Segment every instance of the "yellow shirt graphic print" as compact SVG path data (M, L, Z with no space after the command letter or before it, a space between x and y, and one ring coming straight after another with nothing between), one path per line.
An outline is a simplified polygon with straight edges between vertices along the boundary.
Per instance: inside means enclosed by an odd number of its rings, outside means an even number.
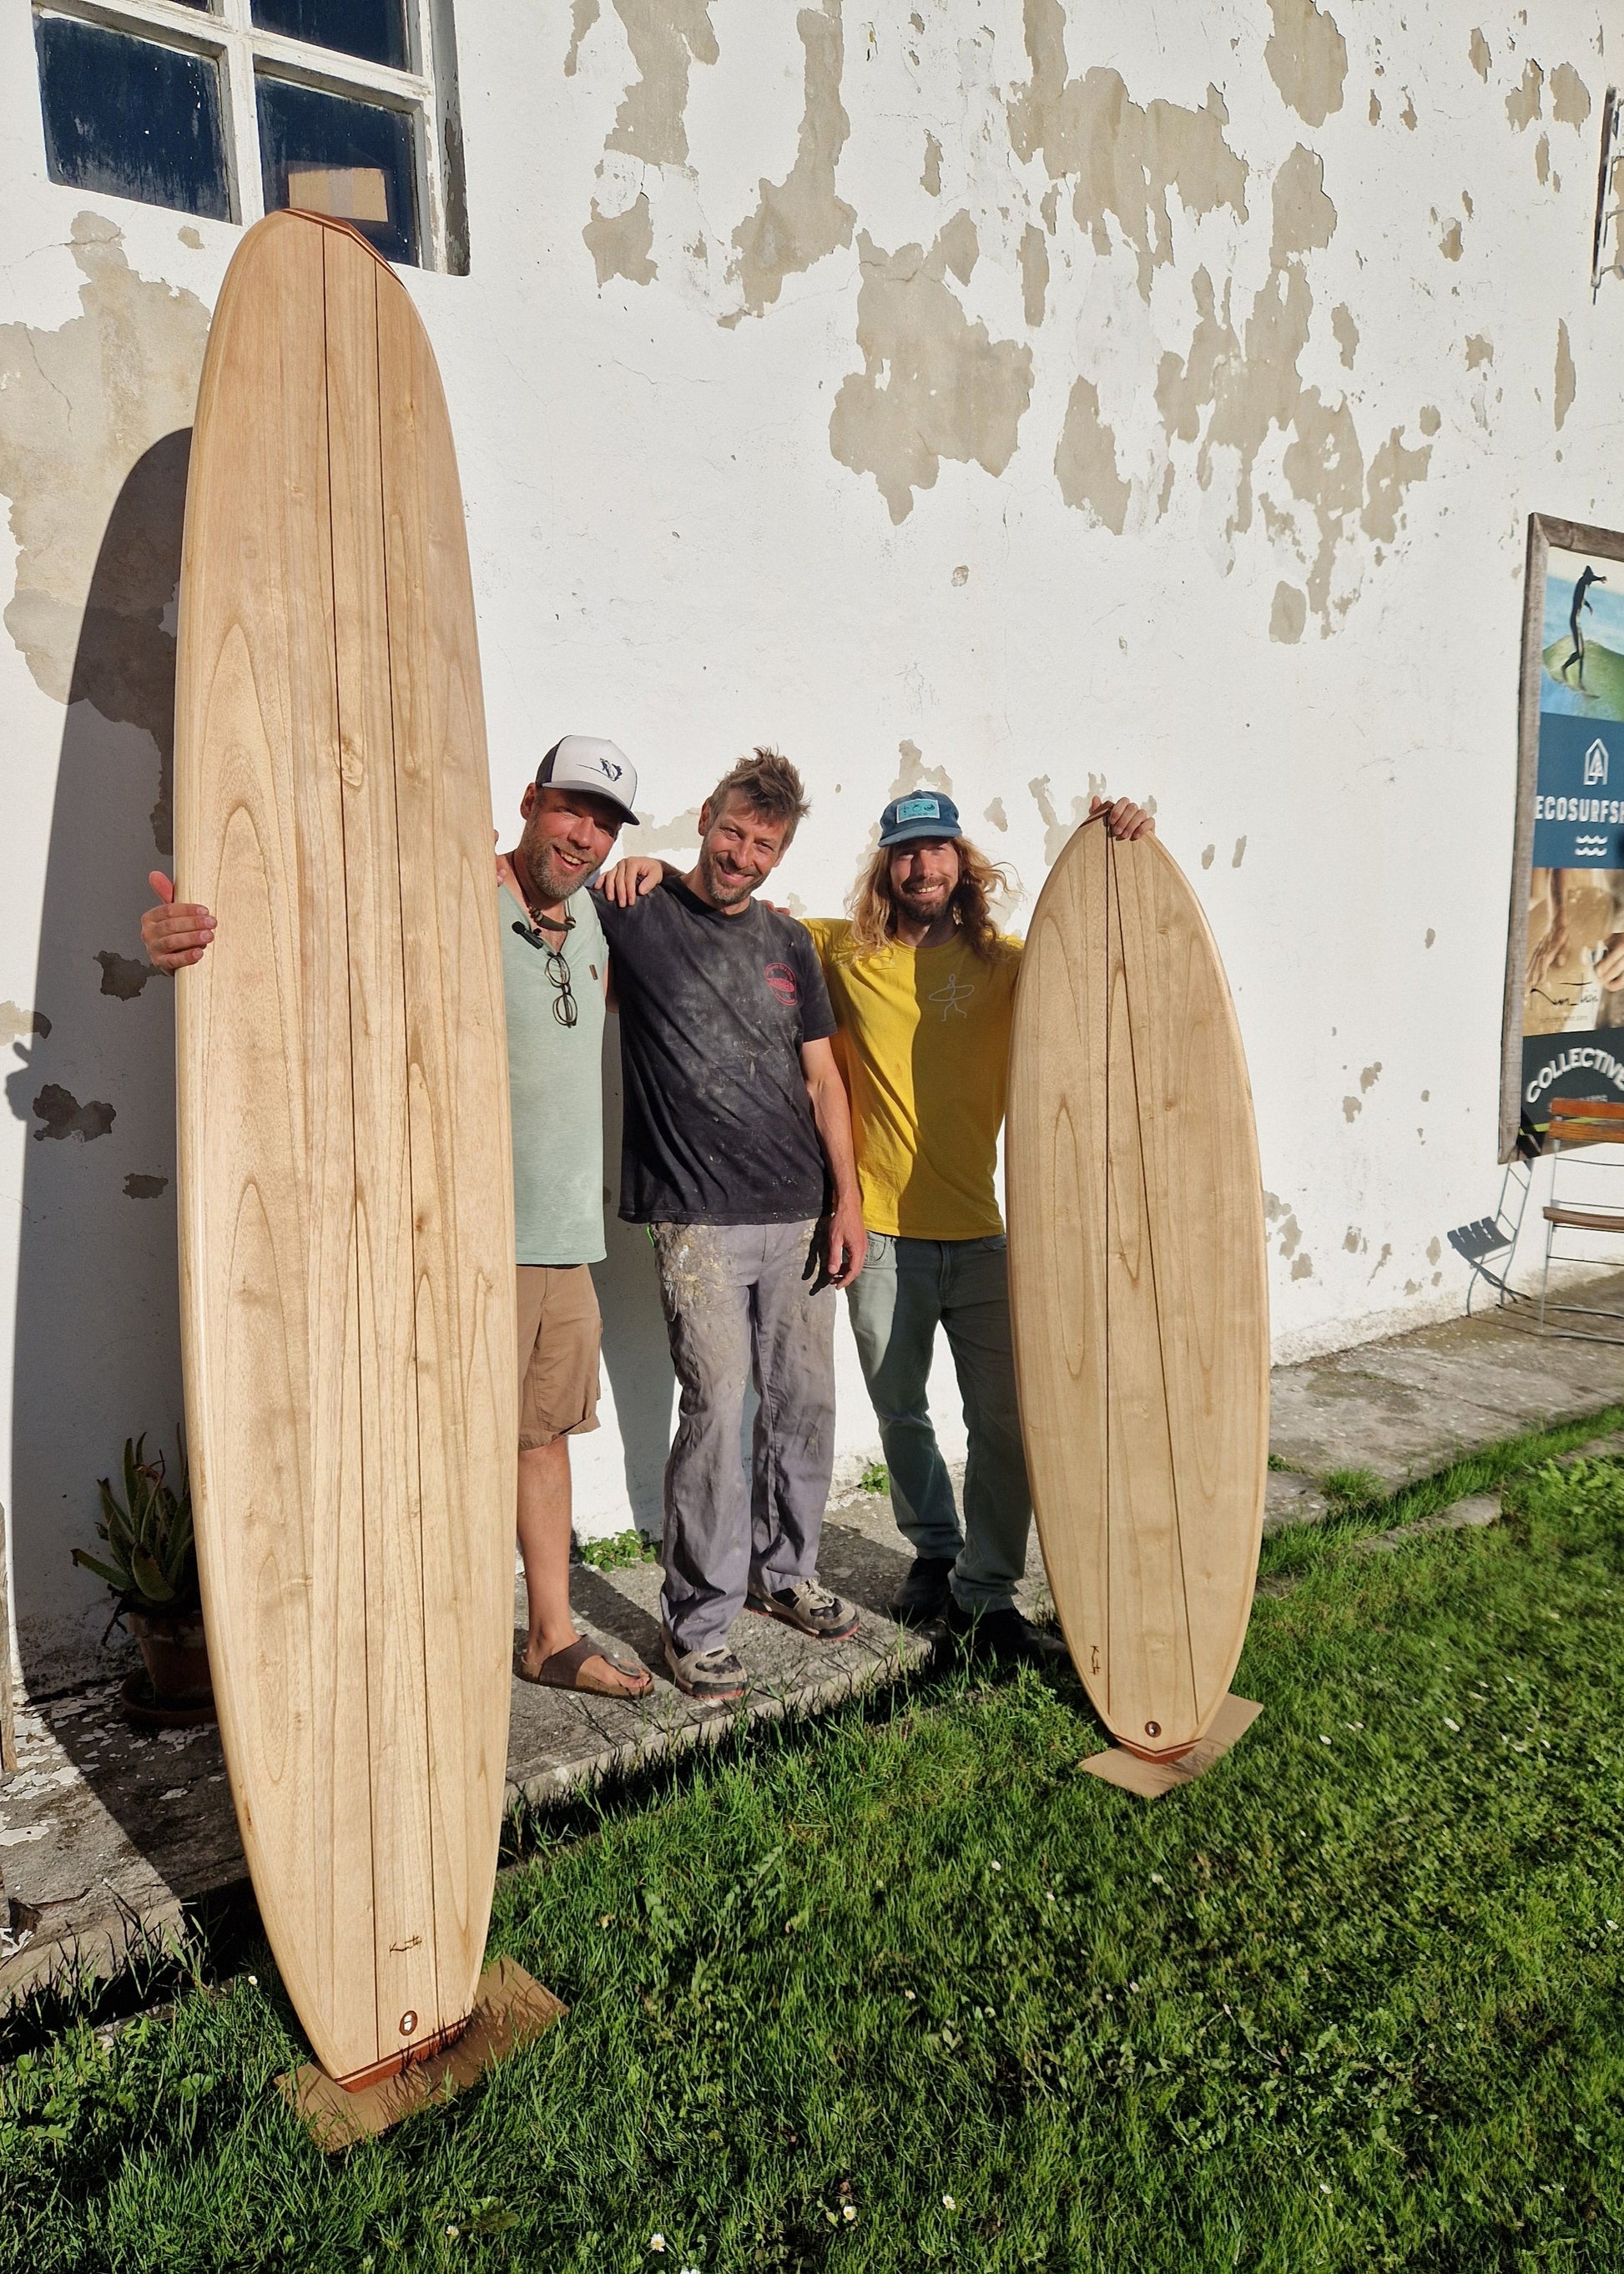
M854 954L848 921L814 918L807 924L818 950L838 1028L836 1043L849 1091L865 1225L872 1231L941 1241L989 1237L1004 1230L996 1192L996 1147L1004 1115L1011 1017L1022 943L1006 937L992 960L981 960L961 937L933 949L914 950L893 942L875 955Z

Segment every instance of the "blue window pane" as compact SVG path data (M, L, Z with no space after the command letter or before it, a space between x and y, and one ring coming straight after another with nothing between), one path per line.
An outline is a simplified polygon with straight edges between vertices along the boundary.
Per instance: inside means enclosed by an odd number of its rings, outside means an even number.
M253 0L252 19L257 26L395 68L406 68L408 58L402 0Z
M349 220L387 259L416 264L418 260L413 127L406 114L260 73L257 87L265 203L267 210L294 206Z
M215 59L67 18L37 16L35 25L48 169L52 180L219 219L230 218L218 64Z

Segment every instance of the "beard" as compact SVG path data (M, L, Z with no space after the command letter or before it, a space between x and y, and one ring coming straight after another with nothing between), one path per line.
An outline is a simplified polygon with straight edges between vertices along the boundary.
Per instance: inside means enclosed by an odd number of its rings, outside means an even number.
M726 876L721 872L717 857L707 848L702 847L697 865L706 897L718 908L726 909L741 906L748 900L767 872L750 869L733 876Z
M951 906L955 886L926 886L905 889L893 888L897 907L911 922L929 924L948 912Z
M545 844L535 847L522 843L523 867L533 899L544 904L560 904L583 886L591 870L588 868L568 869L560 862L552 847Z

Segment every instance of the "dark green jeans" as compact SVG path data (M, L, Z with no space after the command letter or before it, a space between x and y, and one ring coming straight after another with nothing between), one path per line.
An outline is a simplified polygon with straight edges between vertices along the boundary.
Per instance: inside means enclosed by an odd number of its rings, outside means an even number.
M936 1241L870 1232L866 1266L848 1291L849 1316L880 1430L898 1524L917 1555L955 1559L951 1591L962 1609L981 1612L1009 1606L1024 1571L1032 1512L1017 1406L1008 1300L1006 1239ZM968 1438L962 1529L950 1480L929 1416L927 1387L937 1325L945 1330L957 1372Z

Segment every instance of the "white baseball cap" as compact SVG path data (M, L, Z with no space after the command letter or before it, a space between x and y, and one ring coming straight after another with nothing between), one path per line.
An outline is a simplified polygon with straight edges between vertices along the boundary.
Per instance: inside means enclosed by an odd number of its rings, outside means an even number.
M634 805L637 785L636 772L621 750L611 741L572 734L561 738L545 756L536 777L537 786L587 790L619 808L625 820L636 826L638 819Z

